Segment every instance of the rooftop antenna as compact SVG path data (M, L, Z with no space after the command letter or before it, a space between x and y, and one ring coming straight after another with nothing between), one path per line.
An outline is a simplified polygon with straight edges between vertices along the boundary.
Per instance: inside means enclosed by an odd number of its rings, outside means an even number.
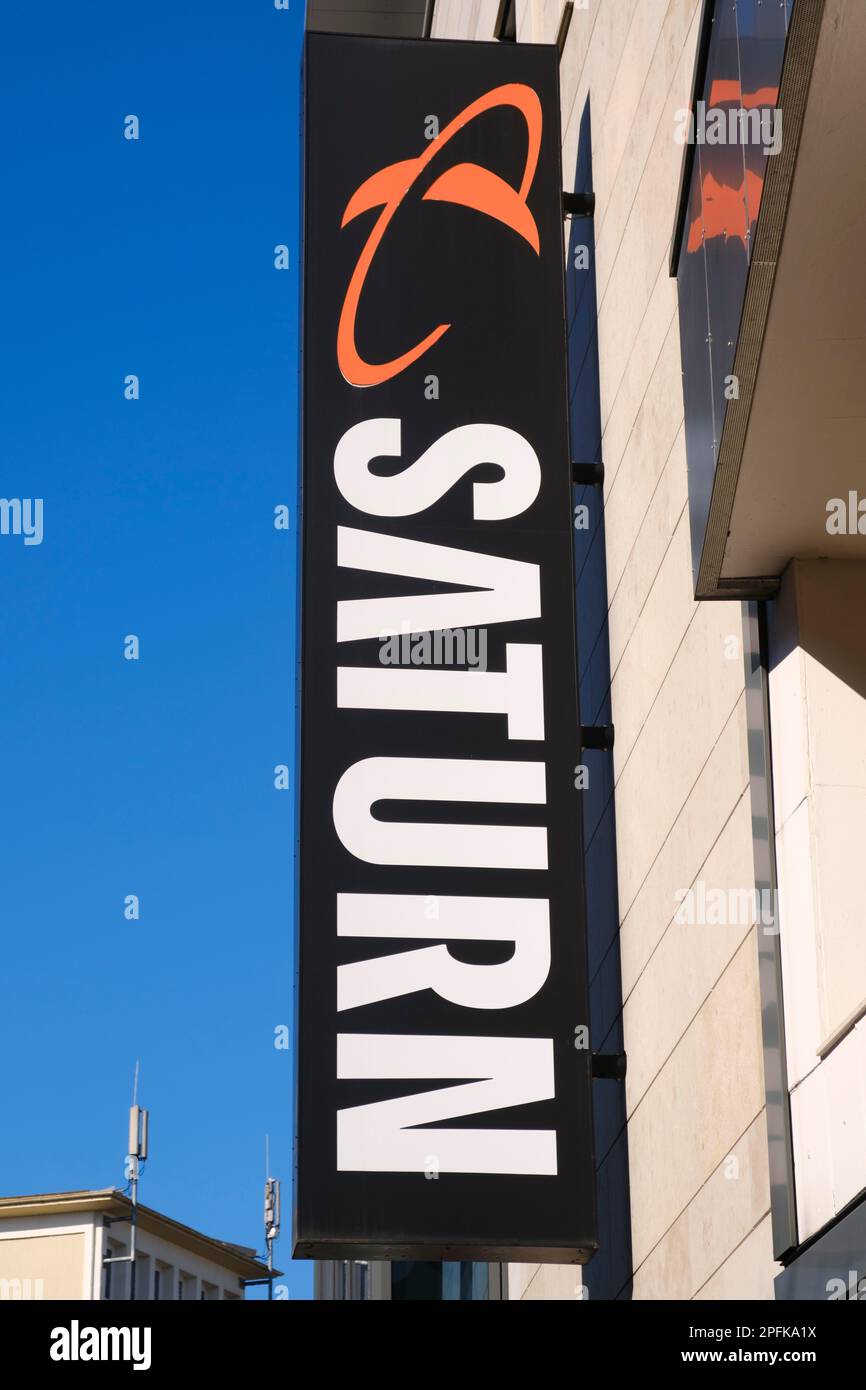
M274 1267L273 1252L274 1244L280 1233L280 1181L270 1176L269 1147L269 1136L265 1135L265 1172L266 1176L264 1194L264 1224L267 1253L267 1263L269 1272L268 1283L268 1300L273 1299L273 1271Z
M140 1178L140 1166L148 1158L149 1111L137 1104L140 1064L138 1058L135 1064L133 1088L133 1102L129 1112L128 1146L124 1168L124 1172L130 1186L131 1211L130 1220L130 1254L122 1256L104 1257L103 1264L130 1263L130 1299L135 1300L136 1266L136 1245L138 1186Z

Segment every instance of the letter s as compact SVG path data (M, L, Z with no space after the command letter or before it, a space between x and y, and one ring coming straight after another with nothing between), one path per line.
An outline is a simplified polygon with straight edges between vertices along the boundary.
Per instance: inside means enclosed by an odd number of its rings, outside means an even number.
M369 465L374 458L401 456L401 420L392 418L377 418L355 424L339 441L334 456L335 480L344 498L357 509L375 516L409 516L428 509L471 469L488 462L501 467L504 476L496 481L473 484L473 514L475 520L504 520L527 511L538 495L542 473L536 452L521 435L507 427L489 424L469 424L447 432L413 463L395 475L383 476L371 473Z

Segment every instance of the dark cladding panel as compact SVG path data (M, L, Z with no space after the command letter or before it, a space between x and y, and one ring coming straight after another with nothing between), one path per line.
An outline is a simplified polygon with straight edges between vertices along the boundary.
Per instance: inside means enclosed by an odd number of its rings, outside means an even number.
M583 1261L596 1246L581 811L574 773L579 754L559 136L558 62L555 47L362 39L309 34L305 62L306 143L303 396L303 524L298 1119L295 1254L315 1258Z
M425 19L429 0L308 0L306 26L308 30L332 33L401 38L420 38L424 37Z
M862 1200L817 1238L777 1276L774 1283L776 1301L866 1301L866 1203Z

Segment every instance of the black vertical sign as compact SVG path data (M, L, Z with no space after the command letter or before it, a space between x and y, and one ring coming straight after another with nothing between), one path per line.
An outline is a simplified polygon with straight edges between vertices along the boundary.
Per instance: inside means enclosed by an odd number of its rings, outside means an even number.
M303 526L298 1119L295 1255L309 1257L583 1261L596 1245L581 824L575 769L579 749L567 401L557 53L554 47L378 40L310 34L306 43L303 421Z

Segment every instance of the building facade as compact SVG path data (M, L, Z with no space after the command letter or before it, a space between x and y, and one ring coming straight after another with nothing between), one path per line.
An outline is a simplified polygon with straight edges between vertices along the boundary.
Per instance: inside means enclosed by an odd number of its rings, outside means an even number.
M486 1301L507 1299L507 1266L493 1263L397 1261L321 1260L315 1262L314 1299L328 1301Z
M0 1198L0 1300L154 1300L239 1301L244 1298L245 1282L264 1282L270 1272L251 1250L213 1239L140 1204L136 1210L135 1287L132 1291L130 1264L122 1259L130 1253L132 1205L126 1196L114 1189Z
M588 751L584 817L593 1051L627 1054L627 1078L593 1082L601 1249L587 1266L510 1265L504 1286L512 1299L750 1299L866 1297L866 886L860 860L866 822L866 458L863 227L866 222L866 171L857 153L866 128L860 76L866 69L866 9L860 0L443 0L430 5L309 5L308 27L411 35L418 38L559 44L564 190L595 193L594 217L565 219L573 459L604 478L574 488L581 722L615 727L614 749Z

